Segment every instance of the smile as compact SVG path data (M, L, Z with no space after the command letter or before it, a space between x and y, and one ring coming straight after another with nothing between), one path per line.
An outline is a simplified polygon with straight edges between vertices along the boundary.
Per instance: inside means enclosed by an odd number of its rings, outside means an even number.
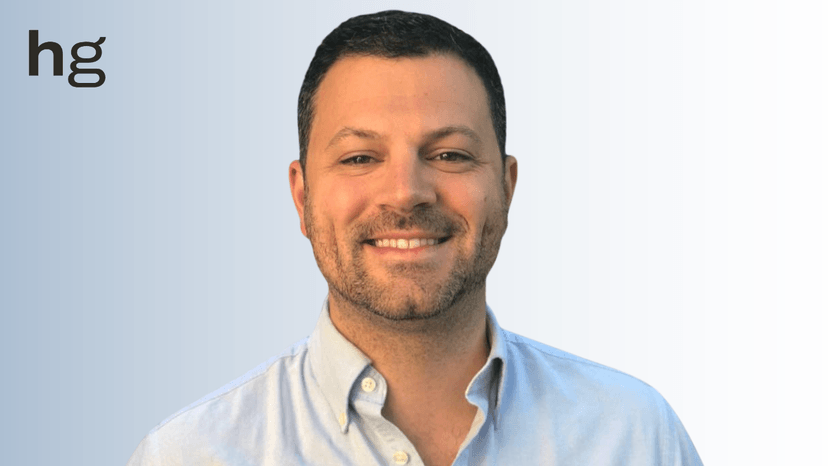
M406 239L402 238L396 239L388 239L390 238L368 240L368 243L376 247L381 248L412 249L422 247L432 246L440 244L450 239L447 237L445 238L422 238Z

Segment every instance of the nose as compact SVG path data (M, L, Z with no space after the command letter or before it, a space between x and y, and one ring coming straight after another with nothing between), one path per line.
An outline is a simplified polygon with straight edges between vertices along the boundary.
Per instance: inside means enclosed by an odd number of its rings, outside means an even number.
M382 173L383 178L378 194L377 201L381 208L393 210L402 213L408 213L418 206L436 203L437 197L434 177L429 168L426 161L421 159L417 153L405 152L399 152L388 157Z

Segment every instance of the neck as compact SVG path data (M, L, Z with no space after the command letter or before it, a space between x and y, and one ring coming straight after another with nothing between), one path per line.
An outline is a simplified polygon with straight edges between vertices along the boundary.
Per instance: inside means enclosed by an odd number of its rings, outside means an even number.
M450 464L470 427L477 409L465 399L465 391L472 379L486 362L490 349L486 322L485 287L478 291L466 294L455 306L432 318L420 320L394 321L376 315L363 309L355 309L333 292L329 293L329 309L332 322L341 333L371 359L373 367L386 379L388 390L382 412L383 416L398 427L412 442L428 465Z
M394 321L354 307L333 293L328 296L331 320L341 333L371 359L373 367L384 376L389 385L389 397L387 404L407 398L419 398L418 394L448 395L454 393L452 399L465 401L464 392L470 381L486 362L489 351L486 322L485 287L475 292L468 293L452 307L432 318L419 320Z
M450 370L464 368L464 373L474 369L467 383L487 360L489 349L486 322L485 288L474 292L468 293L450 308L436 316L420 320L393 320L378 316L366 310L356 308L332 291L329 296L329 309L332 322L341 333L371 359L373 365L391 384L396 379L404 377L408 386L418 379L426 379L438 375L442 378L457 373Z

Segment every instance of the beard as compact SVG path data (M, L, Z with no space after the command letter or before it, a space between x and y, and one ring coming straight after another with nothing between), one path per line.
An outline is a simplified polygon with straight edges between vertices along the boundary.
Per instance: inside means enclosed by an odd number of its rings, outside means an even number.
M442 315L471 294L484 288L486 278L494 263L507 225L507 209L504 194L498 207L487 216L479 237L472 243L473 247L469 250L469 230L465 222L429 205L416 206L407 216L391 211L383 211L372 217L352 224L342 240L338 240L333 227L321 227L314 215L312 198L306 190L305 219L307 232L319 268L329 285L331 293L352 307L391 321L406 321L431 319ZM443 237L450 237L450 241L439 247L454 247L453 261L446 278L437 277L439 265L432 262L427 264L404 262L389 264L382 269L384 277L371 276L366 263L365 248L374 247L365 243L380 232L392 230L401 231L415 229L435 233Z

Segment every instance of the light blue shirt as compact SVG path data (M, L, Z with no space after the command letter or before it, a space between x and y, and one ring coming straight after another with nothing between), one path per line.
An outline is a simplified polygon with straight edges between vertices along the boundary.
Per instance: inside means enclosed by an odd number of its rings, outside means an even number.
M407 436L380 414L388 390L384 377L373 368L369 359L337 331L330 319L326 303L312 335L276 357L162 422L142 440L127 466L218 465L423 465L422 461ZM491 350L487 361L466 389L467 400L479 410L453 464L457 465L636 465L702 465L697 452L676 414L662 397L648 385L632 377L501 329L491 310L487 309Z

